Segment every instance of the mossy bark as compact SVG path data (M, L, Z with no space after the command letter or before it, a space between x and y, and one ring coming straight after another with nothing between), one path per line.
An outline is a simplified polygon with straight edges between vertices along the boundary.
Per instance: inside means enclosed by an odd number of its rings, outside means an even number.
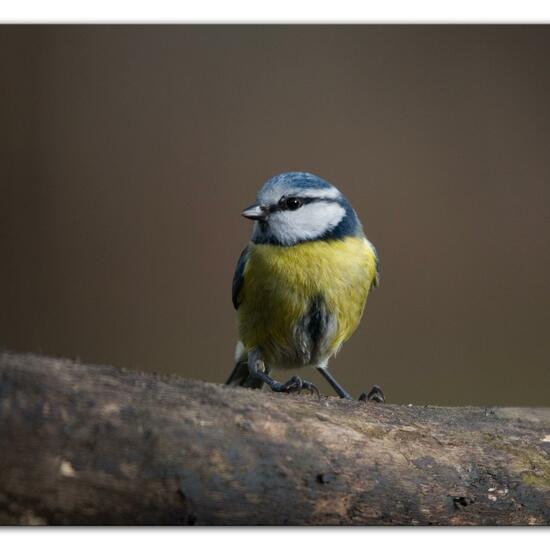
M382 405L303 396L280 395L222 386L38 356L0 353L0 524L100 525L490 525L550 525L550 409L492 408L453 408Z

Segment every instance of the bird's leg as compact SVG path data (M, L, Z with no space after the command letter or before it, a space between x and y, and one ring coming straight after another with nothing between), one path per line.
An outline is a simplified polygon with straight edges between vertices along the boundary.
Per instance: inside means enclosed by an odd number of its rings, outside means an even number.
M328 382L338 395L341 398L349 400L353 400L352 396L340 385L329 371L327 367L320 366L316 368L319 369L318 370Z
M284 383L280 383L269 376L266 372L265 364L259 351L255 350L249 353L248 366L250 376L259 380L260 380L269 386L272 391L277 392L291 393L292 392L300 392L303 390L314 392L320 399L320 393L316 386L311 382L304 380L297 376L293 376L291 379Z
M368 393L364 392L359 396L359 401L373 401L381 403L385 403L385 396L382 390L378 385L374 385Z

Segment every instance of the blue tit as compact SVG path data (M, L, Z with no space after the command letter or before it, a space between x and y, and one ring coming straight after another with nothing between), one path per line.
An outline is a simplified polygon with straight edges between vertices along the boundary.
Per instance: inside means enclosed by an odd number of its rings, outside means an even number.
M342 388L328 370L329 361L352 335L359 324L370 291L379 281L379 261L375 248L367 239L356 213L342 193L333 185L317 176L303 172L288 172L276 176L266 182L257 195L257 202L242 212L243 216L254 221L251 239L239 258L233 280L232 297L237 313L239 340L236 351L236 364L226 384L257 388L266 384L274 391L290 392L305 389L317 390L313 384L298 377L292 377L288 382L280 383L269 376L273 369L316 367L341 398L351 399L350 394ZM384 399L380 390L377 401Z

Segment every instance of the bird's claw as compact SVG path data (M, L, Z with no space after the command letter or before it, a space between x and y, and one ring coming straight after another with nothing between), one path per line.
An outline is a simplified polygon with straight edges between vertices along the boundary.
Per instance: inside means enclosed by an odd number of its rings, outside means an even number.
M293 376L292 378L283 384L281 384L277 391L288 393L301 393L302 390L310 391L311 393L315 393L320 400L320 393L317 387L312 383L297 376Z
M378 385L374 385L371 390L367 393L363 392L359 397L359 401L374 401L380 403L385 403L385 396L383 391Z
M315 394L318 400L322 399L321 398L321 395L319 389L312 383L308 381L302 380L302 389L304 389L308 391L313 394Z

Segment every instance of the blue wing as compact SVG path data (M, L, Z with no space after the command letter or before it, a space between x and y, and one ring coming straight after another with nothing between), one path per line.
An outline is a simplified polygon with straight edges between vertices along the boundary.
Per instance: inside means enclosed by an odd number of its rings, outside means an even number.
M239 309L238 308L240 304L239 298L239 294L243 284L244 280L244 271L249 255L249 250L247 246L242 252L237 263L233 279L232 288L232 301L235 309Z

